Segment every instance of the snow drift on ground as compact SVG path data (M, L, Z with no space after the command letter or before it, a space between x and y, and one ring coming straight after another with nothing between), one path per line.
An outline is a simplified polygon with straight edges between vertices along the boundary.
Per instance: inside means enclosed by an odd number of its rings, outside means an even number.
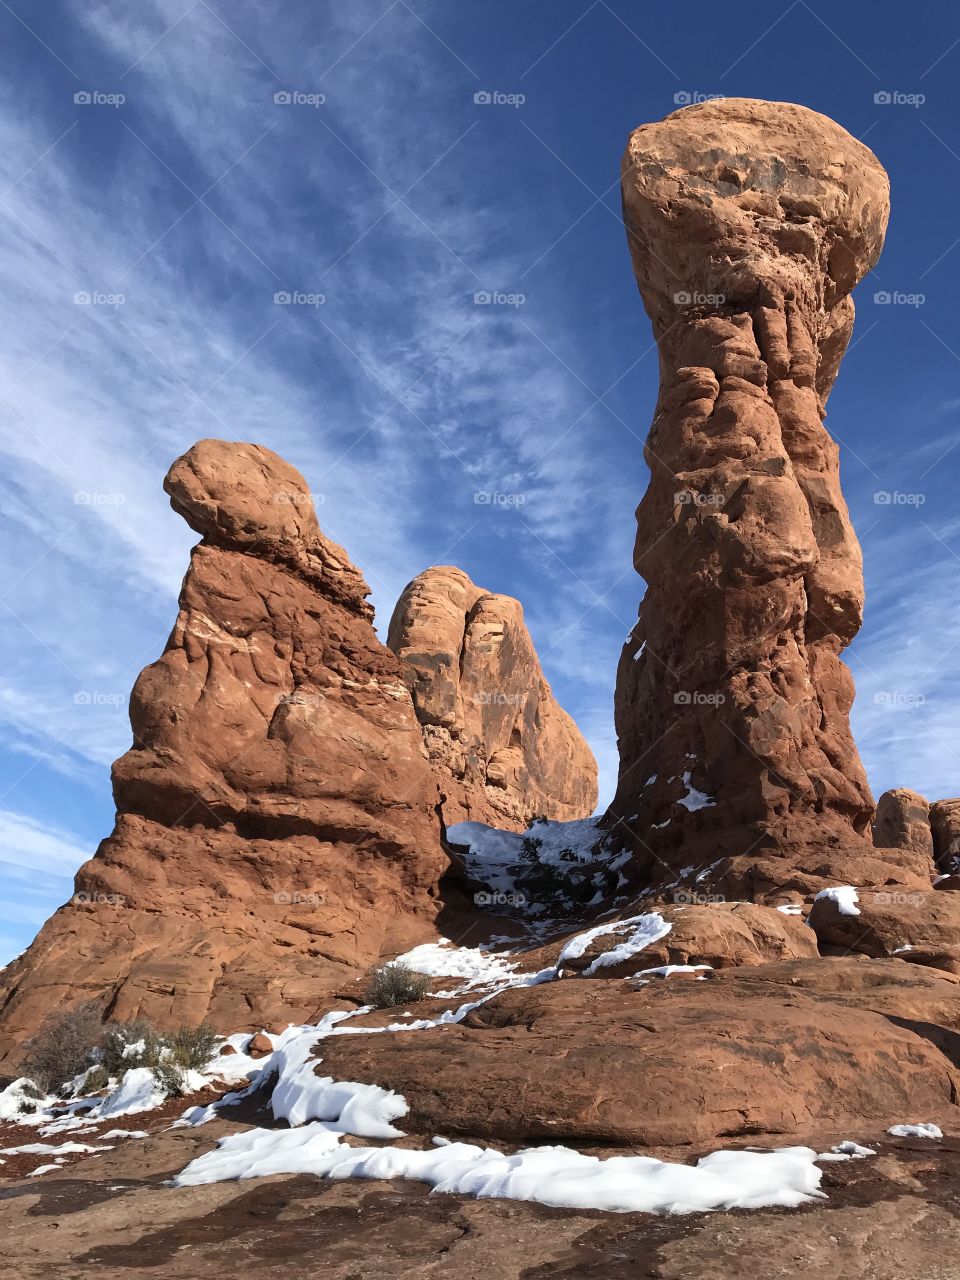
M245 1179L283 1173L308 1173L336 1179L357 1177L381 1179L404 1177L426 1182L437 1192L538 1202L549 1206L624 1212L679 1213L732 1208L793 1207L821 1196L815 1151L799 1146L770 1152L720 1151L701 1158L694 1167L639 1156L598 1159L561 1146L532 1148L511 1155L471 1144L441 1142L430 1150L343 1146L341 1133L318 1121L295 1130L254 1130L227 1136L216 1149L196 1159L173 1182L180 1187L232 1179Z

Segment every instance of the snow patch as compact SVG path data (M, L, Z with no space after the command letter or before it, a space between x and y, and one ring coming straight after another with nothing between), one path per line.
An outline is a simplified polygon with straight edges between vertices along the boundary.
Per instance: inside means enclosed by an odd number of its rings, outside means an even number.
M920 1123L918 1124L905 1124L895 1125L887 1129L888 1134L898 1137L905 1137L924 1138L934 1140L941 1139L943 1134L940 1128L932 1123Z
M694 812L707 807L714 807L716 802L713 798L693 787L691 783L692 771L686 771L681 777L688 794L676 801L690 812Z
M858 905L858 897L856 889L852 886L844 885L831 887L820 891L816 895L814 901L825 900L833 901L841 915L856 916L861 914Z
M611 949L598 955L583 972L585 976L589 976L600 968L613 966L628 960L670 932L672 925L658 913L652 912L597 926L571 938L561 950L557 963L558 970L563 966L564 961L581 957L595 939L601 937L630 931L629 936Z
M110 1118L152 1110L162 1105L167 1099L168 1093L157 1080L152 1070L146 1066L127 1070L119 1087L90 1111L90 1116L100 1119Z
M597 1158L560 1146L522 1150L512 1155L466 1143L445 1141L428 1150L342 1146L340 1133L319 1122L293 1130L257 1130L229 1135L212 1151L191 1162L173 1182L178 1187L280 1174L311 1173L319 1177L388 1179L404 1177L428 1183L438 1192L536 1202L551 1206L624 1212L681 1213L734 1208L793 1207L823 1196L814 1150L803 1147L782 1148L771 1152L719 1151L706 1156L691 1166L640 1156Z

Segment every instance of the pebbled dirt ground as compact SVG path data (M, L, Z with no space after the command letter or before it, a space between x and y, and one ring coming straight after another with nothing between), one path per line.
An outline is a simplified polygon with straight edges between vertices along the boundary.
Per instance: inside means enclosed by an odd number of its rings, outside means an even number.
M0 1274L7 1280L135 1280L205 1280L247 1271L258 1279L316 1277L332 1280L393 1280L419 1277L455 1280L776 1280L782 1277L833 1280L960 1280L960 1141L881 1140L875 1158L824 1165L823 1187L830 1199L798 1210L700 1214L673 1218L549 1209L539 1205L435 1195L413 1182L324 1182L304 1175L181 1189L167 1186L169 1178L237 1124L219 1120L198 1129L167 1129L33 1179L10 1179L0 1187Z

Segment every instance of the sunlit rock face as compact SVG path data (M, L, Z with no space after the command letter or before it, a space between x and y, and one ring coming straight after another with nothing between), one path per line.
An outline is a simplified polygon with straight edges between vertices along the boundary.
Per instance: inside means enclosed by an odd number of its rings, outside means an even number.
M889 209L887 176L872 152L831 120L797 105L729 98L694 106L633 131L623 160L623 212L634 271L659 347L662 385L644 453L652 478L637 511L635 567L648 583L638 622L625 645L618 672L615 710L621 757L620 779L608 824L634 853L633 875L646 882L668 883L680 867L713 865L712 878L740 896L763 896L786 885L806 891L858 858L868 883L880 860L867 839L874 806L849 726L854 683L840 656L861 626L863 596L861 553L840 488L837 446L823 425L825 405L854 324L851 291L880 255ZM913 870L908 850L898 862Z

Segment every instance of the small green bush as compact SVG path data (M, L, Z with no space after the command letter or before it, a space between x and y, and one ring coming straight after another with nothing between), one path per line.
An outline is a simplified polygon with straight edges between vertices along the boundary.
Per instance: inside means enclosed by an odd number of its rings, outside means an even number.
M377 1008L386 1008L420 1000L427 993L431 981L429 976L418 974L401 962L393 962L371 972L365 994L365 1002Z

